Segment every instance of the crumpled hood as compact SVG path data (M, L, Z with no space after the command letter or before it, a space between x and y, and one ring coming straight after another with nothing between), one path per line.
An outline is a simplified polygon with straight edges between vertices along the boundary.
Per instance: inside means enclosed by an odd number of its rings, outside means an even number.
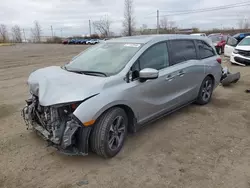
M84 100L85 99L99 93L102 89L106 79L107 78L103 77L92 76L81 74L75 73L64 70L60 67L56 66L53 66L44 68L32 72L28 79L28 83L31 93L39 97L39 101L42 106L47 106L64 103Z
M239 50L250 51L250 46L237 46L236 49Z

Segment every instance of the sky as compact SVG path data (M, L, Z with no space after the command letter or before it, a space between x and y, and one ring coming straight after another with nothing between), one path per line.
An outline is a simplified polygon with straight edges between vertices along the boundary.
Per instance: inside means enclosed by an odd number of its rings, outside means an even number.
M124 6L124 0L39 0L1 0L0 7L0 24L6 24L10 28L17 23L26 33L29 37L30 29L33 25L34 20L37 20L40 24L42 28L42 36L51 36L51 26L53 27L54 35L66 37L74 35L85 35L89 34L89 19L92 22L100 19L106 16L112 21L111 30L117 34L122 33L122 26ZM234 1L236 0L133 0L134 17L135 19L136 27L139 28L145 23L149 28L156 28L156 11L159 10L160 20L165 16L169 20L175 22L176 26L183 28L197 27L203 29L230 27L236 27L240 19L250 19L250 0L249 5L228 9L191 14L177 15L178 11L194 10L245 2L244 0ZM92 27L92 33L96 31Z

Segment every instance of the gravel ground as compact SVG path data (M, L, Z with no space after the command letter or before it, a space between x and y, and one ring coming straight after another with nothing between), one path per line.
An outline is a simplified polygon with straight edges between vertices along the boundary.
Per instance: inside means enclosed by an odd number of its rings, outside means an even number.
M26 44L22 45L0 47L0 139L0 187L9 188L31 188L44 187L48 188L103 187L110 187L131 188L135 187L194 188L250 188L250 118L249 114L250 108L249 94L243 91L250 87L250 67L231 66L224 57L223 63L230 67L232 71L241 71L242 79L236 84L226 88L219 86L215 91L211 103L205 106L191 105L146 127L128 138L122 151L113 159L103 159L92 153L85 157L76 156L72 157L60 154L53 148L47 147L45 142L33 132L27 130L20 116L20 111L28 94L26 83L27 77L33 70L50 65L62 65L85 48L85 46L75 46Z

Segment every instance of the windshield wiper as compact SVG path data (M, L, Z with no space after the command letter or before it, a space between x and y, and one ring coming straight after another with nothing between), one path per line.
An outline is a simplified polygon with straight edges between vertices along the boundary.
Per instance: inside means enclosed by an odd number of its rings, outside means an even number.
M100 76L100 74L106 77L107 77L107 74L102 72L96 71L91 71L77 70L71 70L66 68L66 66L63 66L62 68L70 72L72 72L80 74L92 75L95 74L93 75L99 74Z
M102 72L96 71L79 71L81 70L77 71L79 70L75 71L82 74L100 74L106 77L107 77L107 74ZM75 72L74 70L73 72Z

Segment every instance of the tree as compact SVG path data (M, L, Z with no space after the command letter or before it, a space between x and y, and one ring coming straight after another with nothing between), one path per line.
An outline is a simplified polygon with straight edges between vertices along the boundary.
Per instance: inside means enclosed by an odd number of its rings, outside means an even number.
M166 16L164 16L160 21L160 28L167 30L169 25L168 22L168 20Z
M246 29L250 29L249 28L250 25L249 20L245 19L244 27L242 28Z
M34 28L31 29L32 39L33 37L33 42L40 42L41 40L41 27L38 21L34 21Z
M174 30L172 29L176 28L176 23L174 21L170 21L168 22L169 28L169 29Z
M140 29L140 34L144 35L142 34L148 34L148 26L146 24L142 24L141 28Z
M244 27L244 20L243 19L239 19L238 24L239 29L243 29Z
M124 3L125 4L124 11L124 19L123 23L124 31L124 35L131 36L135 30L135 21L133 15L133 0L125 0Z
M20 42L18 43L22 42L22 38L21 29L18 25L14 25L16 26L13 26L11 30L12 32L13 41L16 42Z
M110 19L106 16L106 17L101 19L98 21L94 21L93 24L94 28L104 37L109 37L110 35L110 27L111 23L112 23Z
M0 26L0 42L7 42L8 38L8 31L6 25L2 24Z
M200 32L199 28L195 27L192 28L194 33L196 33Z

